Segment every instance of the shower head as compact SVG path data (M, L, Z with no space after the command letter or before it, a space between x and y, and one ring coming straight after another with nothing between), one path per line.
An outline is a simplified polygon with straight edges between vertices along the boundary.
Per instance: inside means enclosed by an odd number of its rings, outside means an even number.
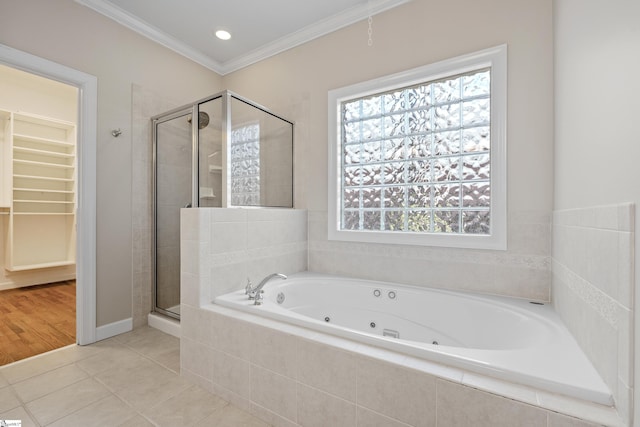
M209 123L210 117L209 119L209 115L205 112L200 111L198 115L198 128L201 129L205 128ZM188 120L188 123L192 123L192 117L190 116Z

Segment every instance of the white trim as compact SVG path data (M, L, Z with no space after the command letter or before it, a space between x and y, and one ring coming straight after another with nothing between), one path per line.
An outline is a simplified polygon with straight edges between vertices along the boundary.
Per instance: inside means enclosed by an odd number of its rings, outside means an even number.
M37 280L33 278L16 282L10 281L4 282L0 282L0 291L4 290L15 289L48 283L52 283L72 280L76 280L76 273L74 272L72 273L55 274L47 275L46 281L41 280Z
M74 0L78 3L84 5L151 40L207 68L220 74L223 67L222 64L183 42L166 33L107 1L101 0Z
M76 2L85 6L152 40L197 63L223 76L260 61L367 18L408 2L412 0L373 0L351 8L306 27L298 31L264 45L259 48L235 58L222 63L144 21L109 2L105 0L75 0Z
M129 318L118 321L105 325L96 328L96 341L102 340L134 330L133 329L133 318Z
M78 177L77 240L77 285L76 290L77 342L82 346L96 341L96 144L97 122L97 81L96 77L45 59L0 44L0 63L11 67L77 87L79 100L78 107L79 112L78 123Z
M152 312L148 314L148 325L153 328L154 328L178 338L182 337L181 336L181 327L180 322L174 319L164 316Z
M237 58L223 62L220 74L224 75L238 70L293 48L367 18L408 2L412 0L373 0L368 3L364 3L346 10L338 14L327 18L293 33L262 46Z
M507 250L507 156L506 152L507 128L507 45L502 45L368 81L329 91L328 98L329 151L328 172L328 236L329 240L393 244L402 244L482 249ZM339 175L341 154L338 148L340 140L340 102L347 100L441 78L470 71L484 67L492 67L491 88L491 235L476 235L367 231L347 231L338 229L338 219L340 215L340 179Z

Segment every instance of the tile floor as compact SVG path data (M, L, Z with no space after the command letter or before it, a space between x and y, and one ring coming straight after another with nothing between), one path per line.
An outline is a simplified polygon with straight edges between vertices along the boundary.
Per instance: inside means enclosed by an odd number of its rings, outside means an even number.
M87 346L71 346L42 355L0 367L0 419L22 419L22 427L41 426L67 427L116 426L175 426L266 427L267 424L201 388L186 381L179 376L179 339L154 329L144 327L122 335Z

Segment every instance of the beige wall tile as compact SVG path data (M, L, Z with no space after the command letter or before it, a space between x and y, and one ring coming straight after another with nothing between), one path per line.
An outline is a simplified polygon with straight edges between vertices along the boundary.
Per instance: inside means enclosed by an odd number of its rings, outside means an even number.
M377 413L362 407L358 405L357 412L357 426L362 427L407 427L410 425Z
M180 279L180 300L182 304L187 304L190 306L197 307L204 302L200 300L200 289L198 277L197 275L192 274L184 272L181 272ZM207 298L206 302L210 302ZM181 316L182 318L182 311Z
M187 338L182 338L181 341L181 359L180 357L181 368L187 369L193 373L208 380L212 380L213 376L213 356L214 350L207 346Z
M250 399L251 377L251 366L249 362L216 350L213 350L213 385L221 386L233 392L246 399Z
M194 427L209 427L213 426L220 427L236 427L240 426L247 427L270 427L267 423L253 416L247 412L241 410L235 406L231 405L227 405L219 409L212 415L196 423Z
M117 427L155 427L152 423L143 417L139 415L136 416L127 420L122 424L121 424Z
M216 297L239 289L244 289L248 275L246 262L242 262L225 265L211 267L211 283L201 281L201 286L210 286L211 290L210 295L212 300Z
M588 422L574 418L565 416L554 412L548 412L548 427L594 427L599 425Z
M298 423L303 426L308 427L324 427L329 426L336 427L347 426L351 427L356 425L356 405L352 403L307 386L299 384L297 394L298 416Z
M356 386L357 358L354 354L339 350L332 347L307 340L299 339L297 350L297 378L299 382L319 389L352 402L356 401Z
M296 395L296 382L292 379L260 367L252 365L251 372L251 401L283 417L295 422L297 418Z
M437 405L437 421L438 425L454 427L458 426L463 427L469 426L482 427L513 427L515 422L520 427L546 427L547 421L546 411L511 400L467 387L451 383L447 381L438 380Z
M245 360L249 360L251 351L251 344L252 334L250 325L246 322L235 319L231 317L219 315L215 314L212 320L212 345L215 349Z
M359 357L357 361L357 404L403 422L417 426L436 426L436 378L416 371L364 357Z
M229 222L215 222L212 224L211 245L211 254L218 254L228 252L233 252L242 251L247 249L247 223Z
M250 361L257 365L294 379L296 378L296 351L298 338L292 335L288 334L272 329L254 325L251 329L251 343Z

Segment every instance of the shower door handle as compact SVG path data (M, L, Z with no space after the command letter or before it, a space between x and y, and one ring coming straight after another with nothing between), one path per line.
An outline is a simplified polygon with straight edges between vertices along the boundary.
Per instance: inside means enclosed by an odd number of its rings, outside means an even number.
M192 207L192 203L190 202L186 204L182 207L185 208L190 208Z

